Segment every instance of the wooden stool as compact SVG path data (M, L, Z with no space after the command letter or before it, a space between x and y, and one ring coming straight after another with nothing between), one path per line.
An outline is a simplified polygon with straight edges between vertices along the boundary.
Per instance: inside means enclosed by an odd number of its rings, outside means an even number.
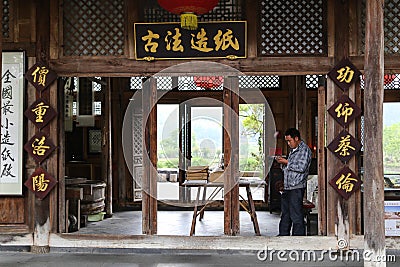
M314 203L311 202L305 199L304 201L303 199L303 204L304 216L306 220L306 235L309 235L310 233L310 214L312 209L316 207L315 206Z
M77 227L73 230L79 230L81 221L80 223L81 218L80 209L80 203L83 198L83 188L81 187L69 187L67 186L65 190L66 206L65 204L66 210L66 232L70 231L69 230L68 223L68 217L70 214L76 216L77 222Z

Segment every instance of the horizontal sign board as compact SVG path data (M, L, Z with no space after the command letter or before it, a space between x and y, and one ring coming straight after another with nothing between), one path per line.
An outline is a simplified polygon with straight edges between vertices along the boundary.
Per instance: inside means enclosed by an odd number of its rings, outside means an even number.
M245 21L237 21L233 22L215 22L199 23L197 30L186 30L181 28L179 23L134 23L135 55L137 60L175 59L206 58L224 58L233 59L246 57L247 45L247 25Z

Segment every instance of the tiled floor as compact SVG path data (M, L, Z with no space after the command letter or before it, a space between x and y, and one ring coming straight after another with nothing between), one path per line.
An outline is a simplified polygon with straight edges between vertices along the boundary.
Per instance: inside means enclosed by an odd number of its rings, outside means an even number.
M138 235L142 235L142 220L141 211L125 211L114 213L112 217L98 222L89 222L87 226L74 233L84 234L111 234ZM158 220L158 235L166 235L189 236L192 218L193 216L193 211L171 211L159 210L157 214ZM195 235L198 236L221 236L224 232L224 223L223 219L224 215L223 211L206 210L202 221L197 221ZM278 233L278 226L280 217L278 213L271 213L268 211L257 211L257 216L260 229L262 236L276 236ZM240 211L240 235L245 236L251 236L255 235L253 225L248 213L244 211Z

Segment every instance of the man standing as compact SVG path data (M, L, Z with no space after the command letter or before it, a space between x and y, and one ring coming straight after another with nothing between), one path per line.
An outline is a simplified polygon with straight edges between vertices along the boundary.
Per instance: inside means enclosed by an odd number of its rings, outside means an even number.
M282 164L282 167L284 175L284 188L282 193L281 191L281 219L279 225L279 236L289 236L292 229L292 235L305 235L305 230L303 210L303 198L306 186L311 160L311 149L301 140L300 133L296 128L289 128L285 133L285 140L290 148L290 152L287 159L278 156L276 159L278 163Z

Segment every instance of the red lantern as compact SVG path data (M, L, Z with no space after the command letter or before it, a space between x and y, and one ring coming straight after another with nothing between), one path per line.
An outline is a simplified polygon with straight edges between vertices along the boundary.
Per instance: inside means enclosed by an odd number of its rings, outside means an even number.
M211 10L218 4L219 0L158 0L159 5L166 10L170 12L181 16L181 27L185 29L192 30L197 30L197 15L201 15L206 13Z
M197 87L200 87L206 89L210 89L219 87L223 82L223 77L221 76L195 76L194 79L194 81Z

